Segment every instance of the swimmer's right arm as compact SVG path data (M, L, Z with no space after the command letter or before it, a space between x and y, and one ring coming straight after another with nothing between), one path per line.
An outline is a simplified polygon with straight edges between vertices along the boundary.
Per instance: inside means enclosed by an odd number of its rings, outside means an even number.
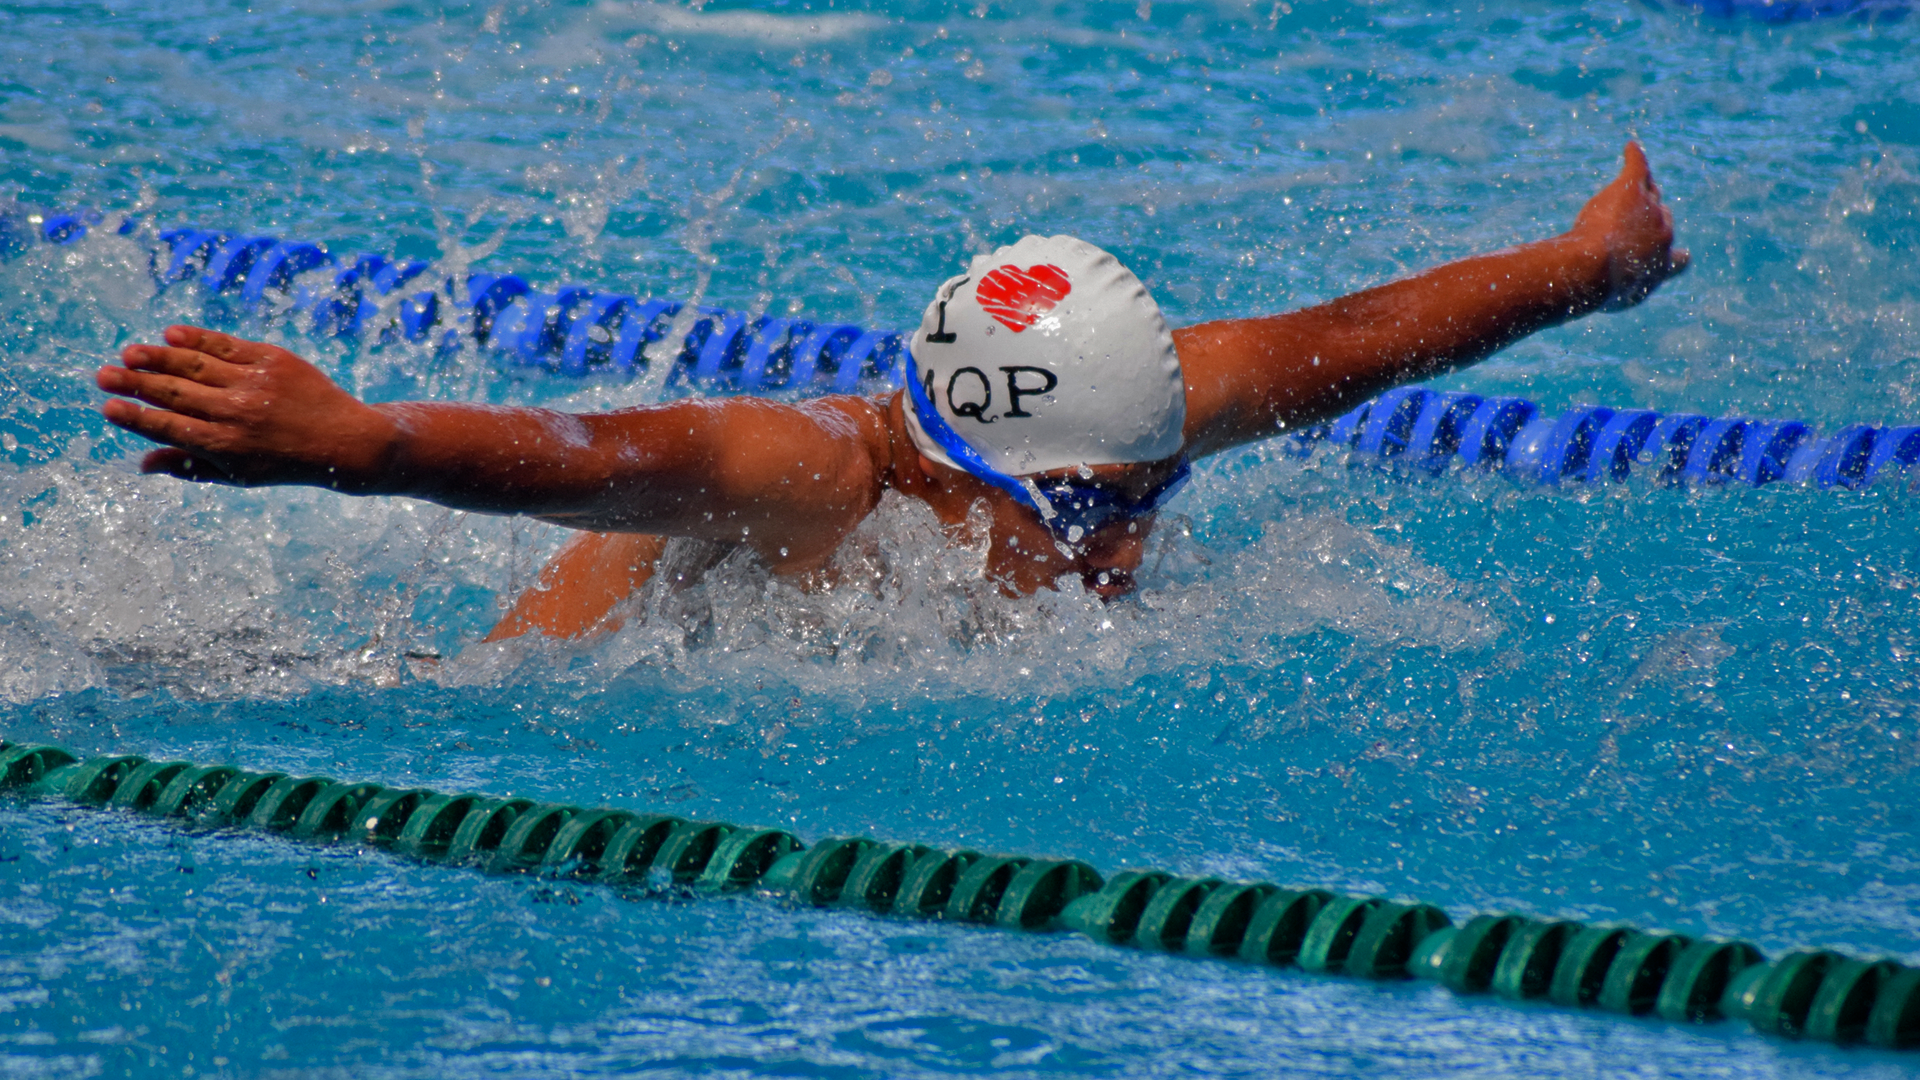
M619 630L622 620L616 613L621 602L644 586L654 575L666 542L662 537L644 534L585 531L575 533L542 569L535 583L516 596L507 612L482 640L492 642L535 632L551 637L572 638Z
M133 345L96 376L100 388L117 396L102 407L108 421L164 445L146 456L142 469L195 481L251 486L304 483L355 495L402 495L478 512L525 514L573 527L748 543L778 569L805 569L823 562L878 501L886 467L887 437L881 412L862 398L827 399L798 406L746 399L694 402L589 415L445 403L364 404L288 350L194 327L168 327L165 345Z
M1533 333L1600 310L1616 310L1636 304L1688 264L1687 251L1675 247L1673 224L1640 146L1629 143L1619 175L1586 203L1567 233L1442 266L1315 307L1276 316L1218 321L1182 329L1174 334L1188 388L1186 425L1189 451L1197 456L1271 436L1281 427L1299 427L1340 413L1394 385L1472 364Z

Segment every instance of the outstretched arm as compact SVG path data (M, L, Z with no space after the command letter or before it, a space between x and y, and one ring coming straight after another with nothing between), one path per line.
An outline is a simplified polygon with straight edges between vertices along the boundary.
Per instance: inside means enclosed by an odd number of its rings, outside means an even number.
M1188 387L1187 442L1195 457L1270 436L1281 426L1293 427L1335 415L1394 385L1471 364L1532 333L1599 310L1631 307L1688 264L1687 252L1673 248L1673 226L1639 144L1629 142L1620 175L1586 204L1569 231L1557 237L1447 265L1316 307L1278 316L1207 323L1177 331L1175 339Z
M191 480L239 485L310 484L352 494L408 495L464 510L528 514L573 527L748 543L778 570L803 570L821 563L879 499L887 441L880 412L861 398L836 398L795 406L745 399L683 403L594 415L436 403L363 404L330 381L316 368L284 349L180 325L166 331L167 346L129 345L120 366L104 366L96 375L100 388L119 396L102 407L107 420L166 445L148 454L142 468Z

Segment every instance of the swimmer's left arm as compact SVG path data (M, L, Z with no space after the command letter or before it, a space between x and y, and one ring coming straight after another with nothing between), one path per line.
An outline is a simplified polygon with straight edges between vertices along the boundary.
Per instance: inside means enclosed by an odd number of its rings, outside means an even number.
M1556 237L1446 265L1313 308L1272 317L1221 321L1182 329L1174 334L1188 388L1187 441L1190 454L1200 456L1338 414L1396 384L1472 364L1534 332L1601 310L1633 306L1688 264L1687 252L1673 247L1673 224L1638 143L1629 143L1621 173L1586 204L1570 230Z
M879 408L861 398L830 398L797 406L745 399L697 401L587 415L446 403L363 404L307 362L284 349L194 327L175 326L166 331L166 345L129 345L119 366L102 367L96 377L101 388L117 396L102 407L107 420L165 445L147 455L142 469L190 480L248 486L303 483L357 495L404 495L464 510L532 515L572 527L747 543L778 569L802 570L822 562L880 498L888 444Z

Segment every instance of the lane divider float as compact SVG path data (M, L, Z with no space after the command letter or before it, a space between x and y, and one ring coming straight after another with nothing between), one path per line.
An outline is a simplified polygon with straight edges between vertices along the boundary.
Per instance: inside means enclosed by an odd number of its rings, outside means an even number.
M1457 926L1444 910L1429 904L1136 869L1106 877L1085 862L990 854L855 837L829 837L808 845L788 831L638 812L404 787L114 754L81 761L57 746L0 743L0 790L185 821L201 828L251 828L316 843L354 843L498 874L528 874L649 892L669 889L782 897L793 903L1033 932L1072 931L1115 946L1375 980L1425 979L1454 991L1686 1023L1734 1019L1772 1036L1894 1049L1920 1046L1920 969L1823 950L1796 951L1771 961L1745 942L1510 914L1478 915Z
M159 229L150 260L151 273L161 289L197 284L211 315L229 321L277 319L314 338L420 345L441 358L473 347L511 371L536 371L564 377L634 377L663 362L670 365L666 386L686 384L707 393L790 394L867 393L893 386L903 342L900 333L849 324L745 313L668 299L646 298L575 283L539 289L517 274L472 272L458 279L434 274L430 262L366 253L338 256L319 243L196 227ZM142 234L134 218L109 219L97 212L42 214L0 208L0 257L36 244L73 245L98 228L125 236Z
M1848 425L1823 438L1803 421L1723 417L1580 405L1553 415L1529 400L1406 386L1366 402L1332 422L1297 433L1291 441L1296 454L1311 455L1322 443L1352 454L1355 461L1378 460L1438 475L1456 465L1501 470L1521 481L1536 484L1624 482L1638 469L1662 483L1701 486L1729 483L1758 487L1781 481L1824 488L1863 488L1885 474L1920 462L1920 425Z

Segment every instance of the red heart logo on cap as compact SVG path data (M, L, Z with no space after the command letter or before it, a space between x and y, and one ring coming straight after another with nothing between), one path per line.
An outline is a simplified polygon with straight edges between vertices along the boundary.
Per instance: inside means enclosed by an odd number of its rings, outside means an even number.
M1023 269L1016 266L1001 266L986 274L976 287L976 296L983 309L998 322L1017 334L1033 325L1072 291L1068 275L1057 266L1042 264Z

